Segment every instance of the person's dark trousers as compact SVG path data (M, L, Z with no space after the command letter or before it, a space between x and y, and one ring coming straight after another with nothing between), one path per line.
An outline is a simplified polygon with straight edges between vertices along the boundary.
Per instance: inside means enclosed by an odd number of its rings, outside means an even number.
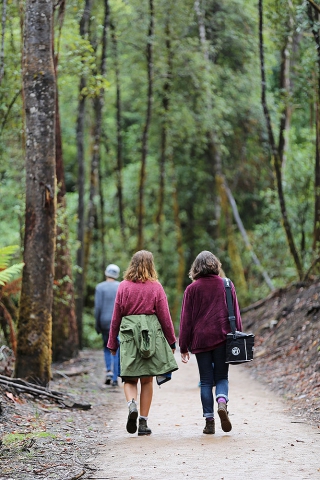
M207 418L214 417L214 412L213 387L215 384L216 388L216 399L223 397L228 403L228 387L229 389L228 375L229 365L225 363L226 357L226 345L224 344L210 351L206 352L197 353L196 356L199 370L201 387L200 392L203 411L203 416Z

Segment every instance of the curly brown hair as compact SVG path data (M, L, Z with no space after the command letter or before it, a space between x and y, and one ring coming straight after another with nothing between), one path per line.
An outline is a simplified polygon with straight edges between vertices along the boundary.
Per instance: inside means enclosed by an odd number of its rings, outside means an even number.
M132 257L129 265L127 269L124 274L124 279L134 282L138 282L139 281L144 283L148 280L153 281L158 281L158 276L155 268L153 256L151 252L144 250L142 250L135 253Z
M193 263L189 272L189 278L195 280L201 277L211 274L220 275L221 271L221 263L219 259L215 255L208 251L201 251L196 258Z

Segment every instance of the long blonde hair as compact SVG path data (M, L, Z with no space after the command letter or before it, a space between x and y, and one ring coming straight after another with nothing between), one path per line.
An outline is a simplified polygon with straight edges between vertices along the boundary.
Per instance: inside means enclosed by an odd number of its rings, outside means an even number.
M132 257L129 265L127 269L124 274L124 279L129 281L136 282L140 281L144 283L148 280L153 281L158 281L158 276L155 268L153 256L151 252L144 250L142 250L135 253Z

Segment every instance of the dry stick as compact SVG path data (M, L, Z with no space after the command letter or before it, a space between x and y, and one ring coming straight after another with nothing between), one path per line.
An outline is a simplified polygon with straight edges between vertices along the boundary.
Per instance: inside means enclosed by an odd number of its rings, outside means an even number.
M84 469L83 471L76 475L72 477L69 477L71 478L66 480L76 480L83 476L85 473Z

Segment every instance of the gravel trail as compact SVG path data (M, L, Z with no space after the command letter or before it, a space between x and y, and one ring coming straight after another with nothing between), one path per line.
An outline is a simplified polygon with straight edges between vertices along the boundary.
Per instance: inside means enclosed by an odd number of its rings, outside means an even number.
M230 366L230 400L229 405L230 417L233 427L231 433L224 433L221 429L219 419L216 415L216 435L205 435L201 432L204 426L198 384L198 372L194 355L186 366L180 362L180 355L177 355L179 370L173 374L172 380L160 387L154 385L154 396L148 423L153 432L150 437L140 437L126 433L127 406L122 391L111 397L113 416L106 426L101 454L94 459L98 470L89 477L93 479L132 480L177 480L189 478L193 480L203 479L224 480L263 479L274 480L287 478L300 480L309 479L320 479L320 430L315 426L306 424L301 418L291 415L290 405L251 378L245 366Z

